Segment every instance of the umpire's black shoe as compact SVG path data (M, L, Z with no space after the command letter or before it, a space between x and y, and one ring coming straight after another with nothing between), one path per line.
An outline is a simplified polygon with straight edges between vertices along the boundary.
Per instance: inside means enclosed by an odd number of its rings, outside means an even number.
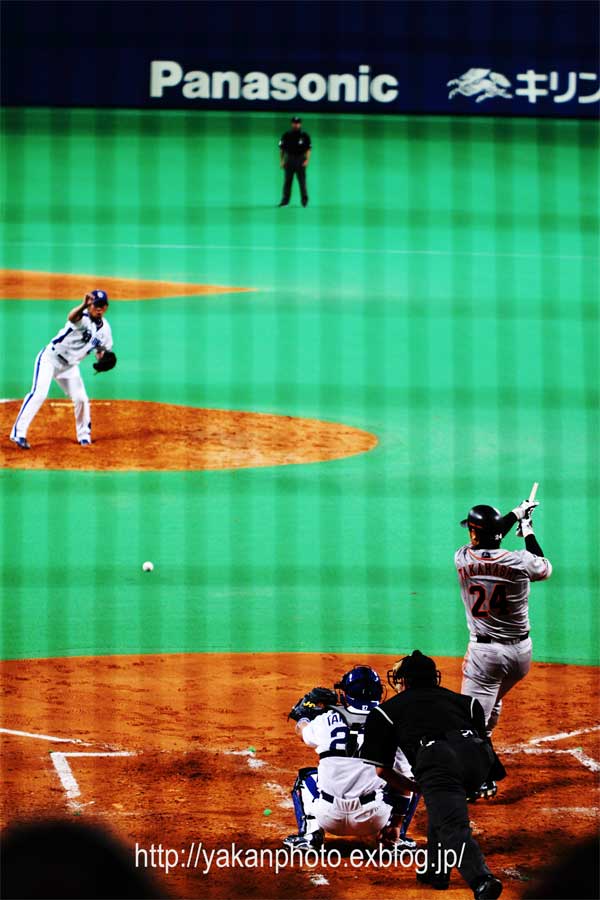
M417 882L430 886L435 890L448 890L450 880L449 876L437 875L433 872L426 872L424 873L417 873L416 878Z
M488 875L483 878L474 890L474 896L475 900L495 900L501 895L503 887L501 881L492 875Z
M289 201L282 201L277 205L280 207L284 207L288 205Z
M308 198L306 198L302 200L302 206L305 207L308 205Z

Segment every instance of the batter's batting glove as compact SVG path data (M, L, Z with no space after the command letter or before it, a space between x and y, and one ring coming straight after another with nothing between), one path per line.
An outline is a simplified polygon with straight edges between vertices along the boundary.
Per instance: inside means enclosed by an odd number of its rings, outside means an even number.
M516 531L516 535L524 538L531 534L535 533L534 532L532 521L531 513L530 513L522 519L519 523Z
M531 514L536 507L539 506L539 501L534 501L524 500L516 507L512 511L518 521L520 521Z

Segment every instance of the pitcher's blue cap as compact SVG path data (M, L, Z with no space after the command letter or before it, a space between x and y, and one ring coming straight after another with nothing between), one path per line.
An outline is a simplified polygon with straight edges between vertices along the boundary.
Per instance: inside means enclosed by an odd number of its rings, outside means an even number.
M104 290L95 289L90 292L94 298L93 302L93 306L98 307L103 307L108 306L109 302L108 294Z

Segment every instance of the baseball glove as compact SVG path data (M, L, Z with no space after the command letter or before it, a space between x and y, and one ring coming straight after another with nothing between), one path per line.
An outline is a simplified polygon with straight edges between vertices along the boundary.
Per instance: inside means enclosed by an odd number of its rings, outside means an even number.
M315 687L301 698L300 698L288 714L288 719L292 719L297 722L301 719L307 719L312 720L322 713L326 709L330 708L336 705L338 701L338 697L336 692L330 689L322 687Z
M93 364L93 368L98 372L105 372L110 370L115 367L117 360L115 353L107 349L100 358Z

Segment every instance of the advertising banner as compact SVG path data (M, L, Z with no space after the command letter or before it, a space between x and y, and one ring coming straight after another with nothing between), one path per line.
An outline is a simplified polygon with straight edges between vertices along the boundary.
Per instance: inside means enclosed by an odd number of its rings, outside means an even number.
M3 3L2 97L4 105L32 105L271 110L531 116L596 117L600 108L599 31L598 4L576 0L561 2L411 2L399 0L344 3L256 2L95 2Z

